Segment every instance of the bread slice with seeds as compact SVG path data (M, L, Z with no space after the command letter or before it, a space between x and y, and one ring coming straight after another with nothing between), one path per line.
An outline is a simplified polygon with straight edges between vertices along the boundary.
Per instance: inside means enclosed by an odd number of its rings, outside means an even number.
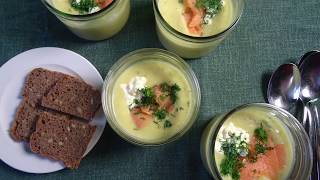
M96 127L86 123L79 121L75 119L71 119L67 116L59 114L55 114L48 112L42 112L39 116L39 118L36 124L36 131L31 135L30 140L30 146L32 151L50 159L62 161L66 167L73 169L78 168L79 164L95 131Z
M71 116L66 114L49 109L39 106L34 107L29 104L24 100L23 100L19 106L16 112L14 121L13 122L10 129L10 134L12 138L16 141L29 141L30 135L35 131L36 123L38 119L40 113L44 112L48 112L55 115L64 115L64 116L69 118Z
M35 131L36 122L40 111L41 110L37 108L32 106L25 101L22 101L18 108L16 112L15 118L11 126L10 130L10 134L12 138L16 141L29 141L29 136L30 138L31 133Z
M26 101L26 102L35 107L35 106L40 104L41 102L42 97L55 85L58 80L64 77L68 76L68 75L61 73L41 68L36 68L31 71L28 75L26 79L23 91L23 96Z
M43 97L41 105L48 108L75 116L83 119L90 120L94 117L95 112L97 111L101 104L100 93L99 91L94 89L83 81L79 79L72 77L68 76L63 78L59 80L56 84L48 93L48 94Z

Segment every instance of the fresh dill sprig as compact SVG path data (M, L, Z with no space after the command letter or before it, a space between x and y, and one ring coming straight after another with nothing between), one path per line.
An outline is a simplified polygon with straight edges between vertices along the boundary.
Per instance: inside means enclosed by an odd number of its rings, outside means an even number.
M71 2L71 6L75 9L77 10L81 13L88 13L94 8L98 6L98 5L95 0L72 0Z
M260 127L255 129L254 132L255 137L260 141L265 142L267 142L268 138L268 135L262 124L262 122L260 126Z
M156 103L155 99L155 95L153 89L150 87L144 87L146 88L139 89L138 92L140 93L141 97L140 99L134 99L134 103L139 106L145 106L152 105Z
M217 14L222 8L222 0L197 0L196 6L199 8L203 8L207 10L205 11L210 11L212 13Z
M264 128L262 122L260 126L260 127L255 129L254 131L254 135L256 139L257 142L256 143L254 146L254 152L249 155L249 161L252 162L256 162L259 154L265 154L268 150L272 150L274 148L267 145L268 141L268 136L267 132Z
M157 119L161 120L165 119L168 113L165 109L161 109L157 110L154 114L154 115Z
M159 126L160 122L163 126L163 128L169 128L173 125L168 117L170 114L173 118L174 116L175 115L169 113L169 111L168 107L161 105L161 103L166 101L167 98L171 98L172 104L175 104L178 99L178 93L181 89L180 88L177 84L170 85L167 83L161 83L160 86L161 93L159 97L156 94L155 87L147 87L147 86L143 88L138 90L139 97L133 100L133 104L138 107L148 107L152 110L154 118L153 122ZM177 110L183 110L182 106ZM160 98L160 103L159 101Z
M171 98L174 105L178 99L178 95L177 94L181 89L176 83L170 86L168 83L164 83L160 84L160 87L162 91L163 92L167 93L169 97L170 96Z
M205 24L209 24L209 23L214 16L219 13L223 6L222 1L223 0L197 0L196 6L199 8L205 9L205 16L203 18L203 23Z
M240 178L240 170L244 165L242 161L241 162L241 157L245 157L247 155L248 151L248 143L242 140L241 141L241 136L235 136L234 134L229 138L222 142L221 148L225 155L221 162L220 166L221 174L224 175L230 175L233 180L239 180Z
M163 127L166 128L170 128L172 125L172 123L168 120L167 119L164 123Z

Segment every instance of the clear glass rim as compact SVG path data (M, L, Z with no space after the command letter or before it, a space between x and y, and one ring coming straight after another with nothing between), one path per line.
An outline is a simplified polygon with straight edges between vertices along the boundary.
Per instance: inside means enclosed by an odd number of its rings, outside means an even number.
M66 13L57 9L51 5L51 4L46 1L48 0L41 0L41 1L49 10L49 11L58 16L62 18L77 21L84 21L97 18L100 17L109 12L118 4L120 0L113 0L111 4L109 4L109 6L98 11L90 14L78 15L77 15Z
M210 142L212 142L210 145L209 149L209 153L212 157L210 159L210 163L209 161L210 166L213 166L215 172L219 172L217 165L214 160L215 158L213 152L214 152L215 142L213 139L216 139L217 136L220 130L220 129L224 123L231 115L240 110L249 107L256 107L269 108L274 110L287 116L291 121L292 119L292 124L297 127L302 134L303 138L308 142L305 142L308 146L309 153L311 161L309 162L310 168L308 171L304 172L305 174L310 175L311 173L312 168L313 154L311 145L308 136L303 127L297 119L291 114L285 110L282 109L273 105L265 103L251 103L247 104L241 105L235 108L230 111L225 115L224 115L222 119L217 126L216 129L212 135L212 131L211 133L211 137ZM217 173L219 180L222 180L220 173Z
M177 140L187 133L191 128L197 119L199 113L201 100L201 95L200 86L197 78L195 74L191 68L183 59L171 52L162 49L152 48L144 48L129 53L121 58L112 66L107 75L104 82L102 96L102 101L103 109L107 117L107 120L112 129L121 137L127 141L133 144L141 146L158 146L170 143ZM136 60L132 60L129 58L136 55L146 56L150 57L151 56L157 57L159 59L162 57L158 55L161 55L170 58L170 61L173 60L181 66L185 71L184 73L189 77L186 77L189 83L193 93L192 97L194 98L194 108L189 121L187 124L171 137L162 141L156 142L144 142L128 135L116 122L116 119L112 110L112 97L108 98L113 90L113 86L117 77L118 72L120 68L125 66L128 64L134 64ZM165 61L170 63L168 59L163 58Z
M233 30L239 21L243 13L245 4L245 0L243 0L243 6L240 11L240 12L237 17L230 26L229 26L224 30L216 34L209 36L200 37L192 36L188 35L178 31L172 27L172 26L167 23L163 16L162 16L158 6L157 0L153 0L153 4L154 10L156 17L159 17L160 22L170 33L183 39L187 41L194 42L207 42L213 40L211 39L216 39L223 36L232 30Z

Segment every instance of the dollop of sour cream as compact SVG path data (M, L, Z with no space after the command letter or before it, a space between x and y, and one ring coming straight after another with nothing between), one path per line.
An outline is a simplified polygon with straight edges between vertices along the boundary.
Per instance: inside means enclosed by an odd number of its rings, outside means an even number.
M141 76L135 76L135 77L131 79L129 83L120 85L124 92L126 101L130 109L134 108L137 105L134 103L134 99L138 99L139 100L141 98L139 93L138 92L139 89L143 89L145 87L147 80L145 77Z
M221 142L225 141L226 139L230 139L232 135L233 136L240 137L235 144L240 145L241 142L244 141L247 143L249 143L250 139L249 133L243 129L235 126L232 122L231 122L224 126L223 127L222 132L218 134L217 140L216 142L215 149L218 153L219 152L223 153L223 151L221 151Z
M89 14L90 14L100 11L102 9L100 7L96 6L97 7L93 7L89 12Z

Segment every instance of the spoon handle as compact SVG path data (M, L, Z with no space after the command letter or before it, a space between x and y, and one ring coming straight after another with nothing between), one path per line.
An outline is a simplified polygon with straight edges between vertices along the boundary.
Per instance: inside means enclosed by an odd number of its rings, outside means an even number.
M312 120L310 119L312 119L312 115L310 110L309 103L305 104L304 103L303 110L303 115L302 124L309 137L310 137L310 125Z
M315 119L317 115L315 109L314 105L310 103L306 103L308 104L305 104L304 109L303 126L304 124L305 129L308 134L313 151L313 164L312 171L311 175L310 180L315 180L319 179L318 162L317 157L317 153L316 146L317 148L316 141L317 137L316 136L316 119Z
M320 125L318 109L314 104L311 104L311 108L310 106L311 111L313 111L314 123L315 130L314 135L314 156L316 159L316 164L313 166L316 166L317 172L317 179L319 180L320 178L320 130L319 132Z

